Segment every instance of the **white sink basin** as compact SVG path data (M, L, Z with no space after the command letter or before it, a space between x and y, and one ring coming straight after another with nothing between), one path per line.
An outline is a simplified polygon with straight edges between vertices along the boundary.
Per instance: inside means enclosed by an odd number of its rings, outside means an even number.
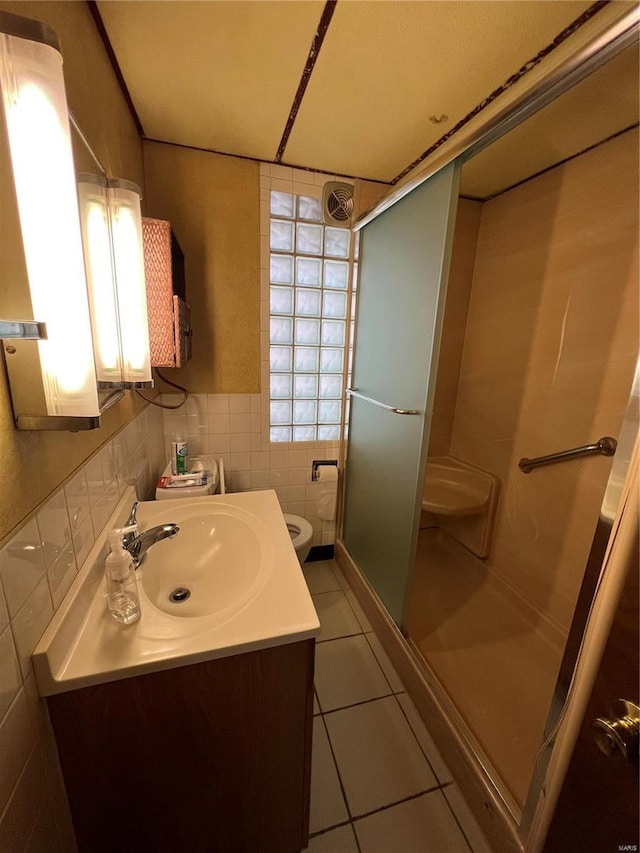
M256 515L219 497L215 502L180 500L179 506L167 511L165 501L160 504L142 505L139 516L141 530L163 523L173 522L179 526L179 533L170 539L161 540L148 550L137 573L139 585L153 605L171 616L225 620L241 609L259 593L273 567L273 548L266 526Z
M160 524L175 523L181 528L175 536L157 542L147 552L137 574L142 618L127 627L116 622L108 613L103 565L108 550L106 529L123 526L136 496L132 488L128 488L34 651L32 660L41 696L312 638L319 633L319 623L274 490L141 503L137 514L141 532ZM187 599L179 602L170 601L170 594L182 586L191 592Z

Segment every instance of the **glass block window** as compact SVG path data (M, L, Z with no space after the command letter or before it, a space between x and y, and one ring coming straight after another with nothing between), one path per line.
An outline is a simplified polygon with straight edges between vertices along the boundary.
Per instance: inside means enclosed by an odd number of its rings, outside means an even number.
M281 192L270 191L270 437L272 442L339 440L342 415L343 376L351 313L351 301L349 291L351 263L351 230L322 225L321 199Z

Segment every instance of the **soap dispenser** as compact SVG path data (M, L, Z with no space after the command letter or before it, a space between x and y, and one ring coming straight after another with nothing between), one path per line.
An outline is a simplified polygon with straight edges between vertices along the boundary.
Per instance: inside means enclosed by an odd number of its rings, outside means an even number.
M137 621L140 617L141 613L134 566L131 556L122 546L122 530L114 529L109 532L108 536L111 552L107 557L105 562L108 605L111 615L118 621L124 624L130 624Z

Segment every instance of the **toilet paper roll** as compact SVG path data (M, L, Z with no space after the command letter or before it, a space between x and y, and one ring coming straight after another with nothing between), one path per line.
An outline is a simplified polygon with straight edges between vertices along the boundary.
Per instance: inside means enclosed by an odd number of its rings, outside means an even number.
M318 515L320 519L327 521L335 521L338 477L337 465L322 465L318 467L318 480L320 484L320 498L318 504Z

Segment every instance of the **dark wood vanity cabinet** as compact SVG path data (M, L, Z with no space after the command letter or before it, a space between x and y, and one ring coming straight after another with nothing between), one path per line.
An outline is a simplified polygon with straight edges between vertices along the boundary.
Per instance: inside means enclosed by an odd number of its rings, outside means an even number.
M295 853L307 845L312 731L314 640L303 641L93 686L51 696L47 700L57 743L80 853L135 851L141 853Z

